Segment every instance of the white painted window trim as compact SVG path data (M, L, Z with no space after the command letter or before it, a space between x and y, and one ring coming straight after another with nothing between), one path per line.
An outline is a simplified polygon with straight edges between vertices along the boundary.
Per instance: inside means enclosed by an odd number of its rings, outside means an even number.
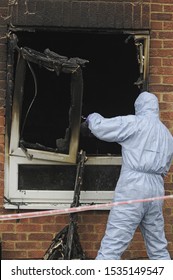
M22 190L22 191L18 189L18 168L19 164L27 164L31 163L35 165L39 164L52 165L63 164L55 162L37 159L29 160L25 157L13 155L9 157L9 161L8 168L6 165L6 170L5 195L8 199L9 198L12 204L6 202L3 207L10 209L18 207L13 204L18 203L21 210L22 209L55 209L69 207L72 202L74 193L73 191L64 191L56 190L58 191L42 190ZM83 204L102 203L106 203L111 202L113 195L113 191L96 191L81 191L80 198L80 203ZM88 165L96 164L101 165L107 164L114 165L121 165L122 159L121 157L89 157L85 164Z

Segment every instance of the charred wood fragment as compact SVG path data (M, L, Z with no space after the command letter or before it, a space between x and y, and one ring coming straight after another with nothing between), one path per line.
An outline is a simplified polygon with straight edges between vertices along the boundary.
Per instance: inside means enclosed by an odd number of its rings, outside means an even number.
M50 260L61 260L80 259L84 259L86 258L83 250L81 245L77 229L78 228L77 223L77 213L71 213L70 216L70 221L69 225L65 226L58 234L57 233L51 244L45 253L43 259ZM71 207L78 207L80 204L80 192L83 181L84 165L84 164L86 160L86 152L81 150L78 156L78 161L76 177L75 183L74 190L73 202L71 203Z
M60 55L53 52L48 49L45 50L44 53L39 52L29 48L26 47L21 49L21 52L24 59L31 62L38 64L40 67L44 67L51 71L55 71L58 75L62 72L67 73L72 73L77 70L80 66L84 67L86 63L90 61L78 58L72 58L68 59L67 57L63 56Z

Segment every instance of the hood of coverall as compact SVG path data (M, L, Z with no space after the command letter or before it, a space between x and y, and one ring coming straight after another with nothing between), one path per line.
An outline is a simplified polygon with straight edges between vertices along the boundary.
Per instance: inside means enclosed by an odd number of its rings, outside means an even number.
M158 116L159 114L159 105L157 97L153 94L146 91L144 92L142 92L137 98L134 105L135 107L135 115L153 115Z

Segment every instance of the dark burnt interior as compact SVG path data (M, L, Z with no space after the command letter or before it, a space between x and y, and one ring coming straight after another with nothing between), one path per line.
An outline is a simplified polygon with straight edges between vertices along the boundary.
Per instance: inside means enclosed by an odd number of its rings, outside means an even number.
M44 31L38 30L33 32L23 31L16 32L19 47L28 47L40 52L44 52L47 48L61 55L69 57L77 57L89 60L89 62L83 70L83 92L82 115L86 117L89 113L96 112L101 114L105 117L111 117L121 115L134 114L134 102L139 93L139 88L134 83L139 77L139 67L137 57L137 50L133 38L127 34L106 32L54 31ZM34 71L37 83L37 93L36 97L33 76L28 66L26 70L24 89L24 94L21 123L22 137L25 141L33 144L38 143L47 147L56 148L56 139L64 138L66 130L69 124L69 111L71 102L70 89L70 75L64 73L59 75L35 64L31 64ZM119 145L115 143L107 143L99 140L93 137L84 137L80 134L79 145L79 150L84 149L87 155L117 155L121 154L121 149ZM30 109L28 115L27 114L29 107Z

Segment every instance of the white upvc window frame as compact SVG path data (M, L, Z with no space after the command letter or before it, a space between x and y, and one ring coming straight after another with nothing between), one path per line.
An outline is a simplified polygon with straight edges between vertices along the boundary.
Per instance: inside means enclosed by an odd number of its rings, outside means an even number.
M10 187L5 193L6 197L9 197L12 204L6 203L5 206L7 208L17 208L14 203L19 203L20 209L48 209L65 207L69 207L73 199L74 191L64 191L60 190L56 191L44 190L18 190L18 166L21 164L29 164L27 157L11 156L9 166L10 173L8 177L8 183ZM80 204L106 203L112 200L113 191L96 191L81 191L80 198ZM99 159L95 157L88 157L85 165L93 165L97 164L102 165L108 164L115 165L121 165L121 157L100 157ZM51 164L55 165L59 164L62 165L62 163L42 160L37 159L33 159L31 163L35 165L39 164L43 164L47 165Z

